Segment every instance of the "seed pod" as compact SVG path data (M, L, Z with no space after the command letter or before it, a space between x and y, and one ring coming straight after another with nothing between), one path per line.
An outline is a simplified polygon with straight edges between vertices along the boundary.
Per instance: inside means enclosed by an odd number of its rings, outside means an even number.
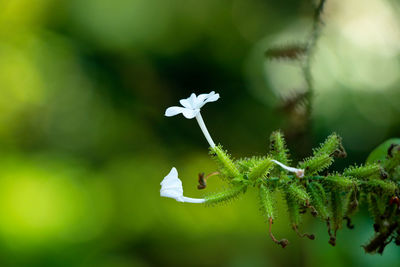
M240 172L239 172L230 156L227 152L223 150L222 146L219 145L209 149L212 155L215 155L214 159L216 160L220 168L220 173L224 176L230 178L234 178L240 176Z
M330 166L333 162L333 158L331 157L327 154L322 154L320 155L307 158L301 163L300 164L300 168L305 170L305 175L312 175L316 174L321 171L322 171Z
M343 175L348 176L352 176L357 178L364 179L375 177L376 178L380 178L381 174L381 167L377 164L368 164L364 166L358 166L360 167L354 166L347 168L343 173Z
M264 185L261 185L260 187L259 194L260 208L264 216L267 220L272 219L274 219L274 203L271 190Z
M334 190L336 191L331 191L330 195L331 197L330 201L331 215L331 219L333 224L333 228L334 232L335 232L342 227L343 215L344 217L343 210L343 200L341 194L338 190Z
M318 215L321 219L326 220L328 219L329 215L329 214L326 203L327 203L327 199L326 196L325 191L321 184L317 182L309 182L307 188L308 192L311 198L311 203L318 213Z
M238 185L230 188L226 190L213 194L211 194L205 197L205 204L208 205L214 205L224 203L232 200L238 197L240 194L245 192L247 187L246 185Z
M298 201L292 198L292 196L288 194L285 194L285 197L287 205L289 216L290 221L292 225L299 225L299 224L301 220L300 209L300 205Z
M327 176L324 180L326 183L330 185L330 187L335 189L336 190L346 190L350 189L355 186L355 182L351 179L348 177L346 177L338 175L329 175L331 176Z
M284 138L284 137L281 131L276 131L271 134L270 139L270 152L273 158L283 164L287 165L289 164L288 153L288 149L286 148L286 144Z
M266 176L273 165L273 163L270 158L267 158L265 159L252 168L251 169L248 175L249 180L256 180L257 178L261 178Z
M315 149L313 155L316 156L320 156L324 154L331 155L332 155L337 151L342 150L343 148L341 144L341 138L335 133L334 133L327 137L323 144L321 144L319 148Z

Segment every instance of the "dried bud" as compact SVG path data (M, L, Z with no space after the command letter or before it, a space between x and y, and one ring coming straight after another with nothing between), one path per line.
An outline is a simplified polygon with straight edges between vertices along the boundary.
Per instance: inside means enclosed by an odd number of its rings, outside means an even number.
M204 173L199 173L198 176L199 177L198 180L199 183L197 187L200 190L205 189L207 185L206 182L206 180L204 178Z
M285 248L289 243L290 242L286 239L280 239L282 240L278 241L278 244L281 245L282 248Z
M333 246L337 245L336 244L336 237L330 237L330 240L327 242Z

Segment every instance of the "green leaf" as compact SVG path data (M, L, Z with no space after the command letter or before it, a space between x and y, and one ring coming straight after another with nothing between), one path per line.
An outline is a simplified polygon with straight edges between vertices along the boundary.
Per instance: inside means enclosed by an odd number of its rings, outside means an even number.
M388 140L387 140L375 148L369 155L366 161L366 163L373 163L379 161L377 160L384 161L386 158L389 147L393 144L400 144L400 138L392 138Z

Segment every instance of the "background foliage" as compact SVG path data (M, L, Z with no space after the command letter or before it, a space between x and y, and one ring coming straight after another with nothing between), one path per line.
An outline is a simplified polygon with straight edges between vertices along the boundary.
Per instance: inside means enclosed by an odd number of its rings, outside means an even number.
M270 132L279 128L285 132L294 158L311 155L311 149L333 131L341 135L349 157L335 163L338 170L352 163L363 163L373 148L388 138L400 136L400 4L393 0L366 0L328 1L324 17L325 25L313 58L315 96L311 124L305 130L302 120L282 106L282 100L303 89L303 80L297 66L287 61L267 61L263 55L267 47L306 39L311 26L313 11L310 1L234 0L214 1L108 0L1 0L0 5L0 260L1 266L222 266L338 265L393 266L399 262L398 248L390 244L382 256L365 255L359 244L372 235L371 220L365 210L354 221L356 229L339 232L336 248L327 244L325 227L322 223L305 221L303 229L316 234L316 240L299 240L290 229L285 212L279 213L274 226L277 235L288 237L292 242L284 251L270 241L265 224L257 209L256 193L225 207L206 208L194 205L184 205L159 197L159 183L173 165L178 168L188 196L201 196L196 187L197 173L214 171L215 163L208 159L207 145L194 121L163 117L164 109L193 92L200 93L215 90L223 96L217 103L208 105L203 114L215 141L220 142L236 157L266 153ZM209 181L207 190L218 191L221 185L216 179ZM278 211L286 208L278 203Z

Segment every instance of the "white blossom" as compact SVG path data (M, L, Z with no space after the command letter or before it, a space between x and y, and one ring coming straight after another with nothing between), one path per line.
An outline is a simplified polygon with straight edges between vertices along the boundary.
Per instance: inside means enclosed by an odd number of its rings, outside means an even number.
M206 103L211 102L217 101L220 97L218 93L217 94L213 91L208 94L201 94L197 97L196 94L192 93L190 97L185 99L181 99L180 104L184 107L172 106L174 107L169 107L165 112L165 116L169 117L177 115L182 113L185 118L190 119L195 118L198 113L200 113L200 110Z
M193 92L190 97L185 99L181 99L180 104L184 107L174 106L167 108L165 112L165 116L169 117L174 116L182 113L184 117L188 119L196 118L197 121L204 135L211 147L215 147L215 144L212 139L206 127L200 112L200 110L206 103L211 102L215 102L220 98L219 94L213 91L208 94L201 94L197 97Z
M167 176L166 175L161 183L160 197L165 197L172 198L179 202L198 203L204 203L206 199L201 199L191 198L183 196L183 190L182 181L178 178L178 174L177 170L174 166Z

